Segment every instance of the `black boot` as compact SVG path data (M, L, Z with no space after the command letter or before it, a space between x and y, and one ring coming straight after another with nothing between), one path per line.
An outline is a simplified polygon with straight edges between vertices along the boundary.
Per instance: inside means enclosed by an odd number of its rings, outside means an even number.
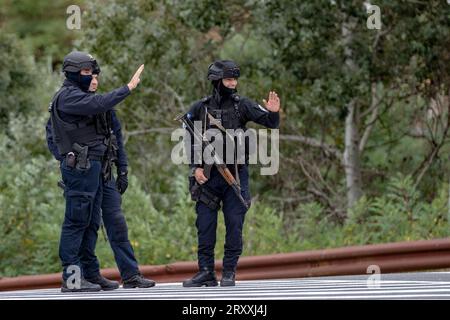
M155 281L150 279L146 279L140 274L138 274L128 279L123 281L123 288L147 288L155 286Z
M202 270L197 273L194 277L183 282L183 287L188 287L217 286L218 284L215 272L207 268L203 268Z
M222 275L222 278L220 282L220 285L225 287L226 286L235 286L235 272L231 271L224 271Z
M97 292L102 290L101 286L97 284L92 283L88 281L83 278L82 277L80 281L80 285L78 288L74 288L70 289L67 285L67 281L62 281L61 293L62 292Z
M96 284L100 285L102 290L107 291L114 290L119 288L119 283L116 281L114 281L107 279L99 274L98 275L92 278L86 278L86 280L94 284Z

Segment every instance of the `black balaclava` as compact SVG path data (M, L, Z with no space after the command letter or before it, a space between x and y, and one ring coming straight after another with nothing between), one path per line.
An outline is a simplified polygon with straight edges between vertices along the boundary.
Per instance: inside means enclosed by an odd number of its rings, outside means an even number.
M236 93L237 93L237 89L234 89L228 88L223 84L222 80L214 80L213 82L212 80L213 90L213 95L217 101L218 102L222 101L228 98L232 95Z
M80 87L83 91L87 92L88 90L93 77L91 76L93 75L83 75L82 76L80 72L72 72L66 71L65 74L66 74L66 78L72 81Z

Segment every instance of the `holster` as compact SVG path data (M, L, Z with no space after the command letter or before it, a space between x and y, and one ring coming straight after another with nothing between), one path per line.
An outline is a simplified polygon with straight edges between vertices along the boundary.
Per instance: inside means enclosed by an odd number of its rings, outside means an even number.
M189 190L191 195L191 199L196 202L199 201L205 204L209 209L216 210L220 209L220 198L210 191L207 186L201 185L196 181L194 176L189 176Z
M72 147L76 155L76 168L80 170L88 170L90 167L90 163L88 160L88 146L81 147L78 143L74 143Z
M201 190L200 186L196 181L194 176L190 176L189 179L189 191L191 195L191 199L194 201L198 201L200 197Z

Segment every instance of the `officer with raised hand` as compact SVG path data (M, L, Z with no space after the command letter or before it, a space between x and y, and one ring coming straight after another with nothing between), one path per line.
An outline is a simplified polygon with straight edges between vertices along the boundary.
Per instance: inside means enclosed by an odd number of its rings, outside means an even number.
M73 51L64 58L63 69L66 78L61 87L54 96L50 105L50 131L57 149L57 155L62 159L60 168L65 188L66 209L61 233L59 253L63 269L61 291L66 292L83 292L98 291L103 288L100 284L91 282L86 279L85 275L95 275L97 266L81 260L94 260L97 235L100 224L100 210L94 210L101 206L102 194L102 162L108 147L107 143L111 137L108 127L107 111L111 110L129 95L132 90L139 84L144 65L140 66L128 84L105 94L93 94L88 91L95 74L99 73L100 69L95 59L89 54L77 51ZM109 280L103 278L96 282L105 283ZM111 287L117 286L109 283Z
M243 248L242 233L245 215L250 202L248 167L249 153L246 147L245 164L238 164L236 156L233 163L226 162L228 168L236 180L240 180L241 195L247 203L243 204L232 188L214 166L210 166L204 161L196 164L195 157L195 139L190 139L191 143L191 175L195 183L191 187L191 195L194 187L197 195L196 202L196 224L198 236L198 261L199 271L194 277L183 282L183 287L217 286L218 284L214 269L215 263L214 251L216 240L217 216L221 204L222 206L226 230L221 286L235 286L235 279L236 267ZM276 92L270 92L267 101L263 100L265 108L245 97L240 97L237 93L237 86L240 75L240 68L235 62L228 60L218 60L209 66L207 77L212 83L212 94L193 104L187 114L188 118L193 122L201 121L202 134L207 129L241 129L245 131L247 122L252 121L269 128L279 128L279 120L280 100ZM222 154L229 153L229 149Z
M106 112L105 123L108 131L112 130L111 135L111 140L113 143L113 148L117 151L113 156L112 160L117 168L117 179L106 170L102 170L104 174L101 187L102 194L101 209L103 221L108 237L111 248L122 279L124 288L146 288L154 286L155 282L149 279L145 279L139 272L138 263L131 244L128 237L128 227L123 213L121 209L121 196L126 190L128 186L128 162L121 131L121 125L114 110ZM84 273L84 278L90 282L101 286L102 290L113 290L119 287L118 282L109 280L101 276L99 262L96 256L82 247L80 251L80 260ZM47 143L50 151L59 162L65 160L59 154L52 137L50 118L46 127L46 133ZM88 92L94 95L97 90L99 83L99 76L100 70L94 70ZM89 234L85 236L88 239L97 239L97 232L93 229L89 229ZM94 211L100 210L97 202ZM105 157L110 156L108 152ZM104 166L108 163L104 161ZM113 168L107 168L108 171Z

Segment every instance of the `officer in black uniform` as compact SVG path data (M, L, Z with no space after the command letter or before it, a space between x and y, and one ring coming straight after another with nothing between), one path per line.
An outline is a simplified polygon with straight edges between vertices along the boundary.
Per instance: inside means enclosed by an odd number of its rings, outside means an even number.
M115 110L106 111L106 127L111 130L112 140L117 151L115 159L111 159L117 167L117 178L115 181L114 176L103 170L107 176L103 178L101 187L102 195L101 208L95 206L94 211L101 210L103 221L113 253L123 281L123 288L147 288L156 285L153 280L143 278L139 271L138 264L132 247L128 237L128 229L124 215L121 209L121 196L126 190L128 186L128 161L123 142L121 130L121 125L116 115ZM80 259L84 272L84 277L90 282L101 286L102 290L111 290L119 288L118 282L108 280L100 275L99 264L97 257L88 251L81 249L80 254ZM50 151L57 160L61 162L65 159L59 154L58 149L53 140L50 118L46 127L46 135L48 147ZM92 80L88 92L94 94L98 87L98 77L101 69L93 71ZM97 238L97 232L91 232L88 237Z
M109 280L102 278L96 278L98 266L94 263L86 263L96 261L95 248L100 221L100 210L94 210L101 206L102 194L102 180L109 169L102 164L111 160L110 154L114 143L108 124L111 120L109 111L127 97L130 93L140 83L140 75L144 68L142 64L128 84L105 94L93 94L88 92L94 74L98 74L100 69L95 59L85 52L73 51L65 57L63 63L63 71L66 77L62 86L54 96L50 105L51 134L58 153L62 160L60 168L65 188L66 207L60 242L59 254L63 269L61 291L66 292L77 291L82 292L102 290L100 283L105 284ZM108 283L107 287L115 287L115 284ZM91 282L87 280L86 276L92 276Z
M196 199L196 225L198 232L198 260L199 272L192 278L183 282L183 287L218 286L214 270L214 250L215 246L218 209L222 203L226 230L221 286L234 286L237 262L242 252L242 233L244 220L247 209L214 166L206 170L207 163L195 164L194 158L195 152L194 147L195 139L191 139L191 176L195 178L194 183L191 187L199 188L201 196ZM186 115L193 121L201 121L203 130L211 128L217 129L217 122L224 129L241 129L245 131L247 122L252 121L269 128L279 128L279 120L280 100L276 92L270 92L268 101L264 100L265 108L250 99L237 95L237 80L240 75L240 69L235 62L228 60L219 60L210 65L207 77L212 83L212 95L194 103ZM247 151L245 164L227 164L234 177L240 180L241 194L248 204L250 204L250 197L248 181L248 162L249 156ZM209 176L204 173L210 170Z

